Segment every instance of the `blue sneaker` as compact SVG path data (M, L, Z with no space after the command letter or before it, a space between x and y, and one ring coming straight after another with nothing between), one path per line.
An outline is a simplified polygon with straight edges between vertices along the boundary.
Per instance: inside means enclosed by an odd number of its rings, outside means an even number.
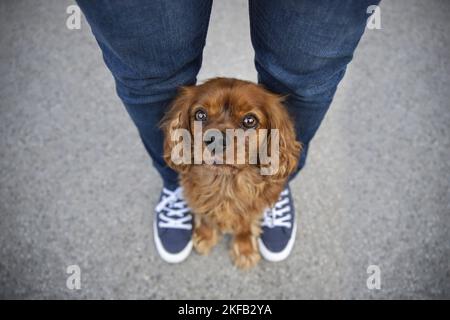
M266 209L261 226L262 228L262 233L258 241L260 253L266 260L274 262L281 261L287 258L291 251L295 240L296 230L295 212L289 186L285 190L281 192L279 199L273 207Z
M160 203L155 207L156 215L154 222L154 237L157 250L163 260L169 263L179 263L186 259L192 250L192 218L191 211L184 200L181 186L173 191L163 188L160 198Z

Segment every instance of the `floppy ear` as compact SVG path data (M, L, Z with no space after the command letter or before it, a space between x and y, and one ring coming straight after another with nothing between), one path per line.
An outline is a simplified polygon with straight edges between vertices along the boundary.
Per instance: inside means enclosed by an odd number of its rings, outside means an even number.
M178 129L185 129L184 132L189 135L189 139L191 139L190 126L189 111L194 95L195 86L190 87L181 87L176 97L173 101L168 112L166 113L161 122L161 127L164 133L163 157L168 166L178 172L184 172L188 166L172 159L172 151L179 142L176 134Z
M302 148L301 143L297 141L293 123L285 107L282 103L284 98L274 94L270 93L266 100L267 104L267 114L269 122L269 135L268 139L269 143L269 148L271 148L271 142L272 130L278 130L279 142L279 146L278 150L270 150L271 154L271 157L278 156L279 162L279 167L277 172L272 175L272 179L286 179L290 175L296 171Z

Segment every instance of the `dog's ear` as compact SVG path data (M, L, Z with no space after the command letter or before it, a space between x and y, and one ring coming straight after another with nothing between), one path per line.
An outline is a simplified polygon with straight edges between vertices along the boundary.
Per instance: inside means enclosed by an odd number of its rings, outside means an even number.
M266 100L267 114L269 122L269 130L268 145L272 157L278 157L279 161L279 166L277 171L271 177L275 179L285 179L290 175L296 171L302 148L301 143L297 141L293 123L288 112L283 104L284 97L279 96L271 93L268 93ZM279 143L279 147L272 150L270 142L273 130L278 130Z
M178 172L184 172L187 168L187 164L180 163L180 161L175 161L172 157L172 151L179 142L176 138L179 131L176 130L182 129L181 132L189 136L189 139L191 139L189 111L192 104L195 90L195 86L186 86L180 88L178 94L171 104L170 108L161 121L161 127L164 133L163 157L168 166Z

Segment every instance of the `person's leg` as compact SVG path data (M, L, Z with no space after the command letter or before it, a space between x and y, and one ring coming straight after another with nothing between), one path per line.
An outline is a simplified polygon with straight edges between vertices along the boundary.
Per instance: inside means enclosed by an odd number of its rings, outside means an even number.
M77 0L91 27L93 33L103 53L104 61L114 76L117 92L138 130L145 147L152 159L154 165L162 177L164 185L159 202L155 209L156 214L153 223L156 248L163 259L172 263L180 262L188 256L192 247L192 217L179 187L177 174L164 163L163 156L163 134L159 127L159 123L179 86L195 84L197 74L200 68L211 8L212 0L149 0Z
M255 63L258 73L258 81L274 92L288 95L286 105L294 120L298 139L302 142L304 149L302 153L297 172L304 166L310 141L314 136L330 105L338 84L344 75L347 65L351 60L355 49L364 31L368 17L367 8L371 5L377 5L380 0L293 0L289 1L249 0L252 44L255 50Z
M201 65L203 51L210 15L212 0L175 0L171 1L159 0L148 1L144 0L76 0L91 26L93 33L103 53L104 61L114 76L117 92L138 130L145 147L152 159L154 165L160 174L166 187L173 190L177 185L177 174L165 164L162 156L163 148L163 135L159 127L159 122L179 86L194 84Z
M367 10L368 6L378 4L380 0L289 0L283 1L261 0L249 0L252 44L255 50L255 63L258 73L258 81L272 91L287 96L286 105L295 123L297 138L304 144L297 171L291 178L295 176L305 164L309 144L329 108L338 84L344 75L347 65L351 60L355 49L364 31L368 17ZM295 237L296 224L294 206L288 185L276 205L265 212L262 227L263 232L259 240L259 245L262 256L271 261L280 261L288 256L292 248Z

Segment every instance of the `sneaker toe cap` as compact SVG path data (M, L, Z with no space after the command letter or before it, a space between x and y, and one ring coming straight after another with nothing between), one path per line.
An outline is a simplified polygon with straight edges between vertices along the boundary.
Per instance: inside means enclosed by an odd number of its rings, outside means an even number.
M184 250L191 240L191 235L192 235L191 231L183 231L175 229L169 229L159 233L159 237L162 245L167 252L171 254L176 254Z
M286 247L287 243L288 243L290 238L286 235L282 234L266 234L268 235L264 235L260 238L266 248L270 251L275 253L283 251Z

